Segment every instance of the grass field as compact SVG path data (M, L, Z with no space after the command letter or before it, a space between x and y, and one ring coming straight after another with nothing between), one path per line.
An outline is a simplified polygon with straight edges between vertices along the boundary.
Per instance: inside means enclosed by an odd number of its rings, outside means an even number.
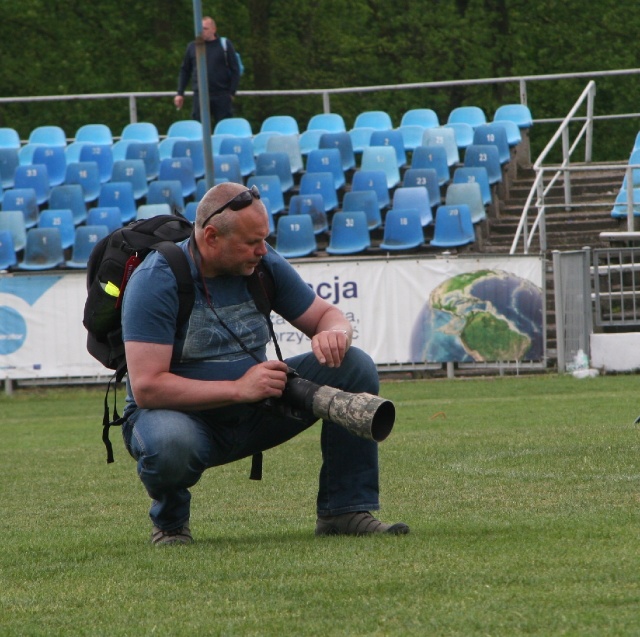
M319 428L315 427L284 446L266 453L263 482L248 481L249 460L208 472L193 490L192 529L197 543L186 547L161 548L149 546L148 499L135 474L135 466L113 431L116 462L107 466L100 436L103 389L17 390L13 396L0 395L0 487L3 548L0 552L0 635L191 636L326 635L595 636L640 635L639 462L639 375L608 376L584 380L548 375L532 377L385 382L381 393L395 402L398 414L393 434L381 445L382 519L409 523L412 534L400 537L314 538Z

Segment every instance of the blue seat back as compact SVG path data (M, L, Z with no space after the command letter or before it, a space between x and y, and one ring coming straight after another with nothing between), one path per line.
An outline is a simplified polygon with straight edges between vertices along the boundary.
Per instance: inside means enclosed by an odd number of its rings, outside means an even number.
M128 142L125 153L125 159L130 160L142 160L145 166L146 178L148 181L158 178L159 164L160 163L158 142L132 140Z
M266 144L266 152L283 152L288 154L291 172L294 174L301 172L304 168L301 150L300 151L299 136L297 135L282 134L284 135L275 135L268 138Z
M323 196L319 194L311 194L309 195L294 195L290 198L289 205L288 214L306 214L311 216L315 234L319 234L328 230L328 221L324 206Z
M121 134L121 139L155 143L158 144L160 140L158 131L156 125L150 122L135 122L125 125Z
M220 149L220 154L234 154L238 156L241 175L245 177L255 173L256 167L253 140L249 137L226 137L221 140Z
M79 150L77 161L82 162L94 162L97 164L100 184L111 180L114 161L112 147L107 145L88 143L83 143Z
M533 124L533 119L529 107L523 104L504 104L496 109L493 120L495 121L508 120L512 121L518 125L520 129L529 129Z
M266 118L262 123L260 130L260 132L274 132L286 135L299 135L299 127L297 122L293 116L289 115L274 115Z
M371 127L361 127L349 130L348 133L351 139L354 152L357 155L361 155L364 149L370 145L371 136L375 129Z
M40 214L38 223L38 227L43 228L57 228L60 232L61 244L63 249L69 248L73 245L75 236L75 226L71 210L67 209L45 209Z
M352 128L372 128L376 130L388 130L393 128L393 124L390 116L387 112L380 110L370 110L359 113L356 117Z
M171 149L171 153L170 157L175 158L190 158L192 165L192 172L195 180L196 179L205 175L205 166L204 147L201 139L177 139Z
M429 108L418 108L414 109L410 109L404 113L401 119L401 126L410 125L418 125L424 128L436 127L441 125L440 124L438 116L434 110Z
M172 137L185 138L191 140L203 141L203 131L201 122L194 120L181 120L172 123L169 127L167 133L167 137Z
M184 197L182 193L182 183L178 180L159 180L150 183L148 193L146 197L146 204L168 204L171 210L177 209L181 213L184 208Z
M109 146L113 146L113 135L109 126L99 123L92 124L87 124L79 127L76 132L75 137L76 142L86 142L91 144L95 144Z
M385 216L385 222L382 242L380 244L380 248L392 251L397 251L414 249L420 246L424 243L424 233L419 211L414 209L390 209Z
M299 193L302 195L321 194L323 199L325 212L328 213L338 207L338 200L334 177L332 172L307 172L301 176Z
M119 182L124 181L128 181L132 184L134 196L136 200L140 199L146 196L148 191L148 186L145 162L141 159L126 159L122 160L115 160L112 172L112 181Z
M8 127L0 127L0 148L12 148L18 150L21 146L21 142L20 137L18 133L14 128Z
M214 156L213 160L214 164L214 178L218 180L224 180L236 183L243 184L243 179L240 167L238 156L234 154L219 154Z
M319 130L329 132L346 132L346 126L342 115L335 113L320 113L312 116L309 120L306 130Z
M18 210L22 212L26 229L33 227L37 224L39 211L36 194L34 188L14 188L4 193L2 204L2 211Z
M84 195L85 202L90 203L94 201L98 198L102 184L98 164L94 161L82 161L70 163L67 166L65 184L79 184L82 188Z
M247 119L241 117L225 118L217 122L214 128L214 135L220 135L218 134L240 137L252 137L253 133L251 125Z
M492 123L483 125L476 128L474 132L474 138L473 143L476 145L486 145L491 144L495 145L498 151L499 160L501 164L505 164L509 162L510 158L510 149L507 137L506 131L499 123Z
M449 114L447 119L447 123L465 123L475 128L487 122L486 115L481 107L470 105L468 106L460 106L453 109Z
M408 168L403 175L403 187L419 186L426 187L429 195L429 200L432 208L441 203L441 193L437 171L433 168Z
M27 230L27 238L24 257L23 261L18 264L18 269L31 270L45 270L54 268L64 263L64 252L62 246L60 230L56 227L34 227Z
M405 151L413 151L418 146L422 145L422 139L425 128L419 125L408 124L406 125L401 125L398 129L402 137Z
M370 146L387 146L395 149L397 162L398 167L402 167L406 165L407 160L405 151L404 140L400 131L396 129L397 130L377 130L372 133L370 140Z
M84 225L75 229L75 234L71 259L66 262L67 267L79 269L87 267L88 260L95 245L108 234L108 228L103 225Z
M142 204L137 207L136 220L146 219L161 215L172 215L172 208L170 204L165 202L156 203Z
M127 181L120 182L112 181L101 186L98 202L98 206L103 207L115 207L120 208L122 223L127 223L134 219L137 211L133 188L131 182Z
M258 155L256 158L256 175L274 175L279 176L282 192L285 193L292 189L294 185L294 180L288 153L282 152L267 152Z
M46 165L50 186L56 186L64 183L66 171L66 162L65 147L59 146L38 145L33 149L32 164L41 164Z
M176 180L180 182L182 195L184 198L188 198L195 192L196 186L196 177L194 173L192 158L188 156L180 156L167 159L163 159L160 163L158 181L171 181Z
M310 151L320 147L320 139L325 133L325 131L318 129L310 129L312 130L307 130L301 133L299 140L300 151L303 156L307 156Z
M337 212L332 216L330 242L326 249L329 254L356 254L365 250L370 247L371 243L370 234L366 215L362 210L357 211Z
M28 143L64 147L67 145L66 135L64 131L60 126L52 125L45 125L34 128L29 135Z
M354 169L356 164L352 141L350 135L345 131L339 132L327 132L322 134L319 140L318 148L326 149L331 148L337 148L340 154L343 171L348 171Z
M446 149L442 146L421 146L417 147L412 155L411 168L431 168L435 170L438 176L438 181L441 186L447 183L450 179L450 171L448 162Z
M331 172L334 179L334 185L336 189L342 188L345 184L345 175L342 163L342 157L338 148L320 148L312 151L308 154L306 168L307 172Z
M469 209L464 203L460 205L442 205L437 208L434 227L434 236L430 244L431 246L444 248L459 247L470 244L475 241L475 234Z
M419 211L421 224L424 227L432 223L433 219L432 211L427 188L423 186L409 186L407 187L400 187L396 189L393 196L392 205L392 209L414 209Z
M498 148L494 144L486 145L479 145L473 144L465 150L464 166L468 166L485 167L490 184L496 184L502 182L502 171Z
M33 164L29 165L20 165L16 167L14 175L14 188L22 189L27 188L32 188L35 192L38 205L42 205L46 203L49 197L50 187L47 167L43 164Z
M291 258L308 256L318 249L311 217L312 216L303 214L301 215L284 215L278 218L276 234L276 251L286 258Z
M18 252L24 249L26 242L26 228L24 216L21 210L4 210L0 212L0 231L6 231L11 234L14 250Z
M470 183L451 183L447 188L445 199L445 205L457 205L464 204L468 206L473 224L486 220L486 214L485 205L483 201L480 185L475 181Z
M9 230L5 230L0 227L0 271L9 269L17 264L17 259L16 250L14 246L13 237Z
M14 148L6 148L0 147L0 188L8 189L14 187L14 180L15 170L19 164L18 150Z
M48 206L52 209L71 209L74 223L76 226L86 221L87 217L87 209L84 197L84 192L80 184L62 184L51 189Z
M352 190L344 194L342 202L342 212L364 212L367 220L367 225L370 230L376 229L382 224L382 220L377 193L373 190L364 190L356 191Z
M94 226L105 226L110 233L123 226L120 208L113 206L97 206L88 210L87 219L87 225Z
M454 130L450 127L440 127L430 128L424 130L422 145L427 147L434 146L441 146L445 149L447 157L447 163L449 167L459 163L460 159L459 152Z
M454 132L454 137L459 150L462 151L473 143L474 130L472 126L463 122L445 124L445 128L451 128Z
M387 187L390 189L396 187L400 182L400 172L395 149L390 146L367 146L363 151L361 161L361 170L381 170L385 173L387 181Z
M352 191L371 190L375 192L378 200L378 205L380 210L389 205L390 201L389 189L387 183L387 178L385 172L381 170L359 170L354 173L352 181Z
M492 200L491 187L486 168L482 167L461 166L456 169L453 176L453 183L478 183L480 187L483 203L486 205L490 204Z

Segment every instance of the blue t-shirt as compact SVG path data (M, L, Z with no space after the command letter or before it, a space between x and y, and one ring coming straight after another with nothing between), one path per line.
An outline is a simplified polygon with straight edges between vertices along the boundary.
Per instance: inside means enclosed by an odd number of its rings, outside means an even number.
M184 377L202 380L234 380L241 377L257 361L246 353L222 322L230 329L259 360L266 360L266 346L270 338L266 317L257 309L247 286L246 278L241 276L220 276L205 280L213 309L208 305L195 264L189 253L187 240L180 244L189 261L195 286L195 301L188 323L176 334L176 324L178 309L177 283L168 263L159 252L151 252L134 272L126 287L123 302L122 318L123 340L162 344L174 344L170 372ZM263 260L266 268L272 273L275 286L273 310L290 322L302 315L312 304L315 294L288 262L270 247ZM128 402L133 401L129 390Z

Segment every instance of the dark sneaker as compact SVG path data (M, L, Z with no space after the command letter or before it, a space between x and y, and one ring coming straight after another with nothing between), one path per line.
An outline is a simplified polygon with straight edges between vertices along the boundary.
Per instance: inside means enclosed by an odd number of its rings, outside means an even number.
M170 531L165 531L155 526L153 527L151 537L151 543L155 545L189 544L193 542L193 539L188 526L184 525L183 527Z
M318 517L315 532L315 536L336 535L351 535L356 536L382 533L394 535L406 534L409 533L409 527L405 524L400 522L392 525L383 523L366 511L364 512L352 512L340 515Z

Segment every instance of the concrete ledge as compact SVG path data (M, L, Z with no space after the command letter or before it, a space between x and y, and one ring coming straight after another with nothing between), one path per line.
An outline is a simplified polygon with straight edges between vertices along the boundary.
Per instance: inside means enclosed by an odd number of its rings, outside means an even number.
M605 334L591 334L590 340L591 356L590 367L610 371L626 372L640 369L640 332L631 332L629 333Z

